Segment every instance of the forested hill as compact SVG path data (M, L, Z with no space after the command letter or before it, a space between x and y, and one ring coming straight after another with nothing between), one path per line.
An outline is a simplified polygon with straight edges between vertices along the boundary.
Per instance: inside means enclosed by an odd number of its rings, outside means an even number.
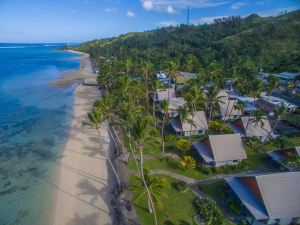
M213 24L196 26L189 26L183 25L176 27L172 27L157 29L152 31L136 33L130 33L113 38L92 41L84 43L79 47L81 51L89 52L96 59L109 59L113 58L125 60L129 58L135 61L144 60L150 61L154 64L156 69L164 68L165 63L171 59L179 61L183 67L188 64L186 62L188 58L194 62L192 66L189 70L197 70L197 68L204 68L214 61L223 64L225 70L242 64L247 61L252 63L268 72L291 71L300 71L300 9L277 17L263 17L253 14L245 18L237 17L224 18L216 20ZM188 68L180 68L183 70Z

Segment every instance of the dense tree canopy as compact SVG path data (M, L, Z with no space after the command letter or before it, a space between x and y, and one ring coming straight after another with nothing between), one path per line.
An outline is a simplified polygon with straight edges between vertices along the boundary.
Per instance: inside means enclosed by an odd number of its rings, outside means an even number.
M128 62L134 62L147 61L151 62L156 70L160 70L164 68L168 61L172 60L181 64L180 70L200 72L203 68L207 68L213 61L217 65L224 65L224 73L230 75L233 67L237 66L239 73L249 73L257 71L262 68L267 72L296 71L300 71L300 10L275 17L262 18L255 14L251 15L246 18L236 17L230 17L216 20L213 24L207 25L193 26L181 25L177 27L169 27L146 32L134 33L129 33L116 38L112 38L92 41L84 43L80 46L80 50L86 52L90 53L97 63L101 63L101 61L114 59L125 60L129 60Z

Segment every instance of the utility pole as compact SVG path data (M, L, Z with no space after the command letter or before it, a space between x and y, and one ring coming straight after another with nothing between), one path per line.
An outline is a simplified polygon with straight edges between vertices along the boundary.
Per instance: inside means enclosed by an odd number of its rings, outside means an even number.
M186 25L188 25L189 27L190 23L190 6L188 6L187 16Z

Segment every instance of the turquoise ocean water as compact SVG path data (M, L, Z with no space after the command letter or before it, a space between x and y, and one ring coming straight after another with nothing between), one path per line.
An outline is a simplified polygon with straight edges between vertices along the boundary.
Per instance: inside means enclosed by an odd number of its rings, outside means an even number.
M71 53L55 50L61 45L33 44L0 44L0 225L47 225L52 206L53 195L55 188L52 184L55 162L57 155L64 143L67 136L72 114L73 92L74 86L64 89L55 88L49 84L50 80L57 79L63 72L78 69L80 64L78 55Z

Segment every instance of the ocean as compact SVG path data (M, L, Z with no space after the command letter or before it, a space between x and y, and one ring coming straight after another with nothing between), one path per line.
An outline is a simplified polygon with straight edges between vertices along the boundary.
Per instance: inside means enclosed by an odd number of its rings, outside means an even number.
M58 79L63 72L79 69L80 63L79 55L72 53L56 50L63 44L0 44L0 225L47 225L53 204L53 196L56 187L51 183L55 177L55 163L67 137L72 115L73 93L75 85L68 88L55 88L48 81Z

